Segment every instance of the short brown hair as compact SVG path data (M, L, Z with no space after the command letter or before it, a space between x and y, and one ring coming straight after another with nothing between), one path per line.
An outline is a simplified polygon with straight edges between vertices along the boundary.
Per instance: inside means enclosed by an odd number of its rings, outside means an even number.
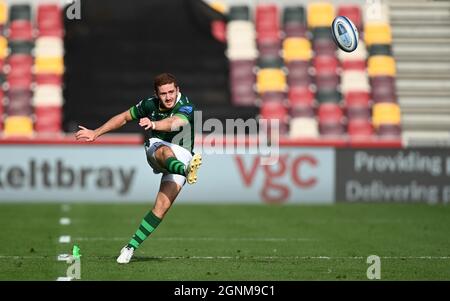
M178 87L177 81L174 75L173 75L169 73L162 73L158 75L157 75L154 80L154 86L155 92L158 92L158 87L162 86L163 85L174 83L174 87Z

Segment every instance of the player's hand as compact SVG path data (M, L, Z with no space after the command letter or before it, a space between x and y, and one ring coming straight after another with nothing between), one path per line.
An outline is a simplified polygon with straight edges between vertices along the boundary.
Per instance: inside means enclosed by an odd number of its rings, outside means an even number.
M151 129L153 128L153 124L151 120L148 118L141 118L139 122L139 125L145 129L146 130Z
M75 135L75 136L77 140L84 139L88 142L96 141L94 140L97 138L95 133L94 130L91 130L86 128L82 126L79 126L80 130L77 131Z

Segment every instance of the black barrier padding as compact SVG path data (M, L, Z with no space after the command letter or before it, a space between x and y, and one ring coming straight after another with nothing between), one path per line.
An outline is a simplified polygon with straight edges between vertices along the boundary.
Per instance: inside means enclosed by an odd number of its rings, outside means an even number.
M81 20L70 20L64 15L65 37L65 56L66 72L64 78L65 87L64 92L64 130L70 132L75 131L78 124L82 124L88 127L96 127L110 118L114 114L120 113L144 98L153 95L153 77L162 72L171 72L178 78L181 89L195 104L197 109L203 110L203 118L215 117L220 119L243 117L238 115L255 114L244 110L236 110L230 106L230 100L228 78L228 62L225 56L226 45L214 39L209 28L211 20L225 18L197 0L135 0L131 1L113 0L81 1ZM121 128L121 132L139 132L140 128L134 123Z

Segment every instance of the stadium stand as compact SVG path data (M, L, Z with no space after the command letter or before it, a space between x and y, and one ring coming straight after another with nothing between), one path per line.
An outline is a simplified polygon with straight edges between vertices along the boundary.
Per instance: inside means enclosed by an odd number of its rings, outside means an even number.
M58 4L40 4L14 3L9 6L3 0L0 4L0 25L5 35L0 37L0 61L2 76L5 80L0 93L2 104L0 109L4 122L0 127L5 129L3 133L5 137L17 136L32 137L36 134L52 133L62 135L62 112L63 98L62 94L64 66L64 56L62 10Z
M64 71L64 47L62 38L63 34L62 17L61 9L58 5L52 4L42 4L37 7L37 16L38 36L36 40L35 52L36 60L36 87L33 101L36 116L35 129L37 133L60 133L62 130L62 107L64 102L62 92L62 78Z
M228 118L245 117L279 116L290 137L302 138L303 132L299 125L308 124L305 128L317 127L314 131L305 130L305 137L339 136L352 139L358 136L377 138L399 138L406 129L408 137L423 136L424 131L437 134L450 129L450 123L444 115L449 112L447 98L448 53L445 44L449 37L443 28L448 24L448 2L418 1L410 7L401 0L393 0L379 6L375 15L371 3L359 4L354 1L302 1L297 4L290 2L266 2L248 5L235 1L229 6L223 1L214 1L212 6L216 14L226 14L226 19L219 18L187 1L185 12L179 16L186 37L194 31L188 28L188 21L208 16L215 43L198 37L208 61L208 72L196 74L195 79L216 74L208 91L201 92L193 77L186 76L187 63L175 62L180 68L173 73L180 73L190 95L200 102L199 108L207 108L208 117ZM101 118L100 109L110 102L109 111L118 111L119 98L129 100L127 106L138 100L135 95L144 95L144 84L151 82L151 76L145 81L143 68L157 70L161 64L132 60L129 50L119 47L109 47L117 50L116 54L107 54L92 65L88 63L96 75L83 84L77 78L88 71L75 63L77 54L85 58L105 53L98 35L110 40L115 31L101 29L91 35L89 43L78 24L63 22L62 8L54 4L9 4L0 0L0 68L0 80L2 84L0 113L3 117L0 126L6 135L14 135L14 129L5 126L8 117L19 116L30 118L33 124L32 131L26 135L73 131L74 125L84 121L87 103L76 103L75 99L84 99L87 94L96 99L92 120L87 120L87 125ZM345 15L351 19L360 31L360 44L356 51L349 53L338 50L330 34L329 25L335 15ZM158 51L142 41L136 28L141 28L142 22L137 21L121 28L122 36L121 45L127 39L143 51ZM439 47L431 48L417 42L420 29L408 32L407 27L413 25L410 17L418 17L418 24L428 25L426 38ZM86 4L86 25L102 24L110 19L93 19L94 7ZM114 62L131 70L124 74L115 75L108 69ZM114 78L119 82L126 82L128 88L119 92L104 88L116 86ZM67 55L71 71L66 73L65 61L66 47L73 49L78 44L76 52ZM417 61L417 53L431 51L437 55L422 55L429 61L422 63ZM178 3L170 2L164 9L178 7ZM161 39L163 35L152 32L154 39ZM277 113L267 114L268 108L275 108ZM155 2L146 6L157 7L163 4ZM112 8L110 17L119 12ZM66 29L70 32L70 40L65 36ZM130 93L131 86L140 87ZM222 49L224 58L217 55ZM226 92L218 86L230 88ZM65 103L63 95L71 99ZM194 56L189 50L185 56ZM94 81L98 89L93 90Z
M366 6L364 17L364 40L369 53L367 64L367 69L370 80L371 92L371 97L373 104L373 111L372 115L373 125L379 137L384 138L400 138L401 134L401 116L396 93L395 82L397 73L396 70L396 63L391 51L392 46L392 32L389 17L389 7L385 4L380 4L378 14L369 14L369 8Z
M33 134L33 112L32 99L33 69L34 60L32 54L32 50L34 42L34 32L32 20L31 6L28 4L14 4L9 7L9 12L8 24L5 32L8 40L8 44L14 46L9 49L4 69L6 72L6 81L5 88L6 96L5 103L4 136L24 136L31 137Z

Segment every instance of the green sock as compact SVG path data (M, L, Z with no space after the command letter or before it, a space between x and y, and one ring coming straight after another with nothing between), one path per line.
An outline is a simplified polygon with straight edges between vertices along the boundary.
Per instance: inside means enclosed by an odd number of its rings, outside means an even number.
M184 163L178 160L174 157L169 157L165 162L166 167L167 171L168 171L173 174L185 175L185 167Z
M131 239L127 246L128 247L133 247L131 248L137 249L144 240L154 231L161 221L161 219L154 215L152 211L150 211L143 219L138 229Z

